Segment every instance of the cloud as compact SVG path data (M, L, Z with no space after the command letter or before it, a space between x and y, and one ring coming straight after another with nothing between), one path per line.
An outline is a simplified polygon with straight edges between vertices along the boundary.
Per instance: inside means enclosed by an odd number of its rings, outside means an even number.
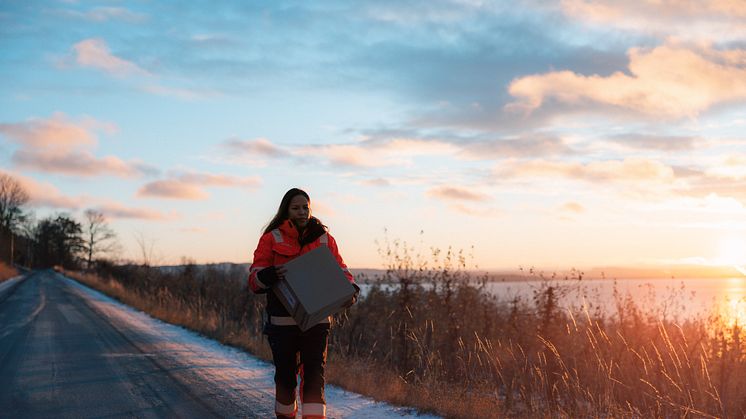
M309 145L302 146L293 151L293 155L298 157L307 156L323 157L330 165L355 168L374 168L396 166L409 166L413 165L413 159L430 156L446 156L458 153L459 148L455 145L443 141L406 138L389 138L385 139L373 138L347 144Z
M109 202L92 209L99 211L109 218L116 219L134 219L156 221L169 221L179 218L179 214L172 212L167 214L156 210L145 208L138 208L128 207L116 202Z
M202 187L225 187L256 188L262 184L261 178L255 176L251 177L239 177L206 173L190 172L184 173L172 173L171 178L149 182L138 190L137 196L142 197L152 197L172 199L193 200L203 200L209 197L208 193Z
M46 182L39 182L34 179L17 173L7 172L0 170L0 173L6 174L15 178L29 195L29 205L35 207L47 207L74 210L83 207L88 198L80 197L70 197L65 195L56 187L50 183Z
M580 204L576 202L567 202L563 204L562 204L559 209L562 212L568 212L578 214L585 212L585 208Z
M675 36L681 39L722 41L742 38L746 32L746 26L743 19L746 15L746 3L739 0L644 0L628 1L606 0L562 0L560 9L568 16L593 24L664 37Z
M674 118L695 116L717 104L746 100L746 50L718 50L707 47L697 50L674 45L664 45L651 50L634 48L629 51L629 75L618 71L608 76L593 75L586 76L569 71L560 71L517 78L509 85L509 91L517 100L509 104L505 109L531 112L546 105L551 100L576 106L586 106L593 103L617 107L652 116Z
M463 153L469 157L481 159L499 157L503 158L512 157L529 157L559 155L566 155L575 154L574 150L567 145L565 141L560 138L541 135L535 135L522 138L513 138L489 140L469 141L462 143Z
M106 156L98 158L86 151L71 153L57 154L44 151L39 152L23 150L18 150L13 155L12 160L17 166L39 171L85 177L107 175L122 177L135 177L154 174L158 172L157 168L137 162L126 162L115 156Z
M633 149L671 151L682 151L693 150L701 146L704 142L703 138L688 136L662 136L638 134L625 134L610 137L608 141Z
M262 183L261 179L257 176L247 177L240 177L224 175L219 175L207 173L187 172L177 176L179 181L207 186L228 187L245 187L254 188L260 186Z
M275 158L287 157L291 155L290 152L276 145L265 138L255 138L257 139L249 140L232 139L223 143L222 146L229 151L248 154L251 156L259 156Z
M495 177L501 179L506 178L543 177L554 178L558 177L596 183L615 182L666 183L670 184L676 179L673 168L658 161L640 158L627 158L622 160L595 161L586 163L538 160L528 161L511 161L502 163L494 170Z
M33 118L21 123L0 123L0 132L23 147L31 149L43 148L47 150L66 151L80 147L94 146L97 142L96 137L93 131L103 131L110 134L117 131L117 127L113 124L101 122L91 118L84 118L77 122L69 120L64 113L56 112L50 118L46 119Z
M206 199L210 196L197 185L192 184L178 180L160 180L147 183L137 191L137 196L142 197L150 197L185 200L202 200Z
M139 161L126 161L114 156L95 157L88 149L94 148L98 142L96 132L102 132L110 134L117 132L118 128L113 124L96 120L88 117L75 121L69 119L65 114L57 112L47 119L34 118L20 123L0 123L0 133L21 147L12 154L11 160L15 165L28 169L51 173L57 173L76 176L90 176L111 175L121 177L131 177L157 174L159 169Z
M150 76L148 72L132 62L123 59L116 56L111 53L108 46L105 41L101 39L91 38L79 42L73 46L75 56L75 60L78 65L97 69L118 77L133 76Z
M365 186L386 187L391 186L391 182L389 180L381 178L376 178L372 179L366 179L361 181L360 184Z
M442 200L449 201L466 201L481 202L489 200L489 196L483 193L473 191L464 187L446 186L439 186L429 189L426 193L428 196Z

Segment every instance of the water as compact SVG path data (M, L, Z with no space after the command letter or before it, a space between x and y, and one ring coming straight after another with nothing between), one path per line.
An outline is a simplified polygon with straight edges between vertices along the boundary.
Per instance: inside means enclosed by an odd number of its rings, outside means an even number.
M746 277L734 278L655 279L630 279L616 280L596 279L577 281L554 281L549 284L556 287L560 308L580 308L584 307L613 316L617 311L614 291L616 286L617 295L629 297L644 312L656 313L662 317L676 319L683 319L708 315L716 311L725 316L739 321L739 324L746 324ZM541 289L542 281L522 281L518 282L491 282L486 284L486 290L497 297L499 301L509 302L517 298L531 304L535 292ZM363 285L362 293L366 293L370 286ZM396 288L390 284L386 287Z

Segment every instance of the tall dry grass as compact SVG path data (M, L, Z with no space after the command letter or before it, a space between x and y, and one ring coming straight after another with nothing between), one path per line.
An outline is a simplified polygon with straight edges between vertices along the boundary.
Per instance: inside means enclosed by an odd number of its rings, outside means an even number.
M0 262L0 282L2 282L6 280L14 277L18 275L20 273L15 268L9 265L4 262Z
M539 285L531 298L500 302L486 290L486 277L477 278L467 273L465 253L432 249L424 255L399 242L385 243L381 252L389 267L386 275L373 281L363 299L337 318L331 337L327 381L381 400L408 405L454 418L505 417L746 417L746 356L741 323L717 314L679 322L668 313L669 306L643 307L632 296L615 293L615 315L593 304L565 309L559 303L567 292L585 293L592 302L594 293L582 287L582 273L572 272L565 277L537 277ZM247 292L245 269L237 266L229 270L188 266L177 273L132 266L109 266L97 275L76 275L79 280L167 321L180 324L227 343L244 348L266 359L270 353L261 333L263 297Z

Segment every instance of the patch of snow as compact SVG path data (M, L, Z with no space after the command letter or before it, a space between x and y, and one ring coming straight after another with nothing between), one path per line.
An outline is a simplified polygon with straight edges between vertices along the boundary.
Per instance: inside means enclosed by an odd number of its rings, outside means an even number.
M235 348L229 347L178 326L163 322L64 276L58 275L62 280L121 331L132 331L135 338L131 338L143 352L169 356L178 367L189 366L188 373L198 375L201 381L209 382L212 389L222 389L230 400L226 400L226 406L231 406L231 411L237 413L244 409L256 409L259 404L262 412L272 413L274 406L274 369L272 365ZM331 385L326 385L327 412L328 418L345 418L378 419L411 417L434 419L439 417L419 413L411 408L393 406ZM206 393L210 394L211 389L205 389Z
M1 295L7 290L11 288L15 284L23 279L24 275L18 275L18 276L10 278L2 282L0 282L0 295Z

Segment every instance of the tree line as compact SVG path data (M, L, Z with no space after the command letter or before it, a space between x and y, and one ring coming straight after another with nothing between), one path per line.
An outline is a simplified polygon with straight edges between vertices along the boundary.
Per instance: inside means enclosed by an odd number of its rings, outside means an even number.
M59 213L37 220L34 212L29 209L30 197L29 193L17 179L8 174L0 173L0 261L32 268L44 268L59 266L69 269L92 268L98 258L110 253L118 248L117 236L110 227L103 213L92 209L85 210L82 222L75 219L71 214Z

